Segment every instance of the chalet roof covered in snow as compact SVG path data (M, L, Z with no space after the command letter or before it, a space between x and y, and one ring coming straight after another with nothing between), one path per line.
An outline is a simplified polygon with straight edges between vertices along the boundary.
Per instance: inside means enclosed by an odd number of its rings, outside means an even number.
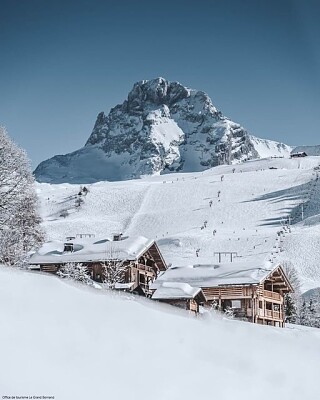
M176 282L162 282L158 287L154 293L153 292L152 298L156 300L175 299L192 299L196 297L200 293L202 293L202 289L193 287L186 283Z
M99 239L93 238L84 238L86 239L77 238L67 241L51 241L44 243L42 247L34 254L30 257L29 264L49 264L73 262L84 262L110 260L136 260L155 242L142 236L138 236L136 237L128 237L118 241L113 241L108 238ZM66 245L72 246L72 251L66 251Z
M269 262L264 263L261 264L249 262L234 262L230 263L201 265L192 265L180 267L172 267L160 275L152 285L152 289L156 289L161 286L165 282L179 282L187 283L193 287L214 287L228 285L258 284L266 278L270 273L276 269L279 265L273 265Z

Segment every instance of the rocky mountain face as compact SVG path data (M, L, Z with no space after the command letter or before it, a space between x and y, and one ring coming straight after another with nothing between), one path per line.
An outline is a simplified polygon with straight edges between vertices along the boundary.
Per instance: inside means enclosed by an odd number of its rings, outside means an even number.
M161 77L153 80L139 82L134 85L128 96L127 100L113 108L107 116L102 111L98 116L92 132L84 147L70 154L56 156L41 163L35 170L36 179L41 182L54 182L86 183L102 180L120 180L138 178L144 175L174 172L191 172L204 170L220 164L238 163L249 159L272 156L289 156L291 148L287 145L250 136L241 126L225 117L214 106L206 93L187 88L176 82L169 82Z

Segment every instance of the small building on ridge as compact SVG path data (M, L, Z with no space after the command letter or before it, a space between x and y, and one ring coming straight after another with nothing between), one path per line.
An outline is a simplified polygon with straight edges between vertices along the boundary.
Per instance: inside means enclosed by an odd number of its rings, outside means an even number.
M295 152L290 154L290 158L299 158L306 157L308 156L306 152L302 151L303 152Z

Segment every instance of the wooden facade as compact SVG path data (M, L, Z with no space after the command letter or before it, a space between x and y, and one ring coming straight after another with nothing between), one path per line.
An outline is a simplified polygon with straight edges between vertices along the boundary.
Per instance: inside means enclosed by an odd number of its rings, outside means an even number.
M93 280L103 283L106 266L110 266L110 273L115 263L121 263L123 268L121 280L116 282L113 288L127 290L198 313L200 304L217 307L221 311L232 309L236 317L255 323L283 327L285 319L284 310L284 294L294 291L280 265L262 264L242 262L236 262L221 264L196 265L185 267L173 267L168 269L157 245L154 241L141 237L120 239L116 241L100 240L91 243L90 251L96 245L99 251L95 253L91 251L83 252L84 245L70 242L59 244L59 249L55 250L49 242L49 251L45 252L46 248L37 254L32 256L29 263L44 272L57 273L62 266L68 263L80 263L88 268L89 273ZM105 246L110 246L110 259L104 250Z
M293 290L280 265L275 270L258 284L229 285L213 287L202 287L203 291L207 299L207 304L212 304L214 301L218 309L223 311L230 307L233 309L235 317L255 323L283 327L285 319L284 308L284 295Z
M199 309L200 305L202 305L207 301L202 290L198 294L191 298L184 298L182 295L180 298L176 298L156 299L156 301L158 301L163 302L191 312L197 314L199 313Z

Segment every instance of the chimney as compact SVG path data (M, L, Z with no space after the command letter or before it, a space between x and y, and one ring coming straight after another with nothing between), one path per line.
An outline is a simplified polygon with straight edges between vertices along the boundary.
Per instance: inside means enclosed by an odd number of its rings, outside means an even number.
M122 239L122 233L114 233L113 236L113 241L121 241Z

